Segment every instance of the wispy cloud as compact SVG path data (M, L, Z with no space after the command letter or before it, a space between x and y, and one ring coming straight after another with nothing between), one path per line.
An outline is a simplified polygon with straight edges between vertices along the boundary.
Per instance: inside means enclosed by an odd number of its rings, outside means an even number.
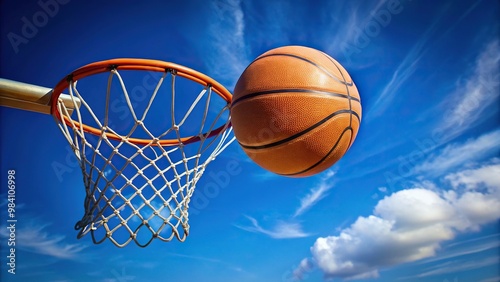
M360 38L365 36L365 30L371 20L372 21L377 12L388 0L379 0L378 2L372 1L360 4L353 2L327 2L332 7L325 7L324 12L329 14L330 19L328 22L331 26L325 29L326 31L335 30L337 31L334 36L319 37L329 39L326 43L327 48L326 52L331 53L335 53L339 51L339 47L343 50L346 60L350 61L350 53L358 53L363 46L367 44L366 39L361 40ZM342 21L337 20L342 18L346 18L346 20ZM342 17L341 14L343 15L347 14L349 17Z
M37 253L61 259L76 260L82 260L81 252L88 246L81 244L71 244L66 242L66 236L52 234L47 231L49 225L40 223L34 219L35 220L25 221L22 226L16 227L16 240L17 242L16 247L29 252ZM6 226L1 226L0 231L0 238L8 238L9 234Z
M310 191L304 197L300 199L300 205L296 210L291 220L287 221L279 220L273 223L273 226L269 228L263 228L255 218L248 216L245 217L251 222L251 226L234 225L243 230L251 232L264 234L272 238L278 239L306 237L312 235L303 231L301 224L298 223L293 219L301 215L311 208L322 199L327 196L327 192L333 187L333 179L332 179L336 172L333 168L325 172L317 185L310 189Z
M391 78L380 93L372 106L367 113L367 120L381 115L386 110L389 105L391 105L394 98L400 91L400 89L415 72L417 70L419 61L429 48L428 44L429 40L433 35L440 21L440 18L431 25L409 51L393 73Z
M367 112L367 117L375 117L381 115L390 104L398 92L401 86L405 84L406 82L417 69L418 63L421 57L422 47L427 40L428 39L424 37L414 46L406 56L401 63L394 72L389 82L385 86L379 95L374 104L372 108Z
M489 118L498 111L497 104L500 93L499 85L500 81L500 41L497 39L485 44L485 48L480 51L470 69L471 74L461 78L455 83L456 87L444 98L442 103L429 109L429 114L423 115L425 120L435 120L437 124L431 124L432 134L427 134L426 140L432 140L433 145L426 150L432 150L445 144L465 131L472 128L480 122ZM404 143L400 137L378 146L374 146L374 150L369 150L353 161L356 165L374 156L378 156ZM350 177L360 178L365 175L385 170L394 165L397 160L393 159L368 168L364 168L352 173ZM471 159L477 159L481 155L475 155L475 152L461 151L457 156ZM442 164L449 163L455 160L455 156ZM478 4L474 3L466 14ZM367 138L375 139L380 137L375 135ZM388 91L394 86L384 87ZM448 33L455 24L449 27ZM421 153L414 150L410 153ZM408 154L405 159L412 158ZM416 164L412 160L412 166ZM420 152L426 154L429 152ZM443 118L435 118L438 116Z
M298 223L292 222L278 221L273 227L269 229L263 228L255 218L248 216L246 216L252 225L248 226L234 225L243 230L251 232L264 234L272 238L279 239L299 238L304 237L310 236L310 234L306 233L302 230L302 226Z
M366 120L379 116L385 111L392 101L400 91L400 89L415 72L417 70L419 61L429 49L436 45L439 39L432 41L432 46L428 46L431 38L440 24L441 19L448 9L444 8L440 15L421 37L407 54L399 66L397 67L388 83L385 86L374 103L373 107L369 109L366 115ZM474 88L485 88L489 90L498 92L498 58L500 57L498 49L498 39L489 45L483 53L479 56L476 68L476 72L471 78L471 83L466 83L469 89L463 87L463 85L457 88L456 94L466 94L468 101L463 100L461 106L457 107L458 111L463 113L465 108L468 113L468 108L478 100L473 91L471 92ZM448 26L447 30L439 34L439 38L443 38L453 30L455 29L459 22L463 21L476 7L482 1L478 1L470 5L469 9L462 14L461 17ZM496 78L486 80L484 74L491 76L492 73L496 73ZM475 121L464 118L461 122L473 123ZM451 123L458 121L453 118L448 122ZM491 72L492 68L496 68L496 72ZM457 95L462 98L465 95ZM447 124L442 127L447 127Z
M500 247L499 234L495 234L493 235L485 236L472 240L468 240L448 245L445 247L452 250L444 252L434 257L430 258L417 262L417 264L427 264L435 262L440 261L451 259L474 254L482 252Z
M500 261L500 256L491 256L486 258L477 260L463 261L464 260L448 262L440 265L433 266L431 270L422 273L416 276L420 278L437 275L467 271L480 268L491 265L498 265Z
M448 145L436 153L431 155L424 161L413 168L412 175L416 175L439 176L450 170L471 162L480 160L500 150L498 146L498 140L500 140L500 129L484 134L474 139L469 139L468 141L461 143L456 143Z
M378 277L379 269L433 257L440 252L443 243L452 239L459 233L471 230L477 230L480 225L490 223L500 219L500 188L491 183L488 178L478 179L483 173L473 174L477 181L469 182L469 190L459 191L453 188L454 184L450 184L451 190L431 190L423 188L405 189L384 197L375 207L372 215L360 217L348 227L339 231L339 235L323 237L319 237L311 248L312 257L308 263L303 265L308 269L296 269L296 273L300 274L309 270L311 261L329 278L357 279ZM475 248L459 248L455 251L444 254L439 260L457 258L498 247L498 241L489 241L480 245L474 242ZM428 276L460 271L458 262L436 269L429 269L421 275ZM498 263L498 257L492 257L481 261L476 261L466 264L464 269L473 269ZM464 178L453 178L456 182ZM491 166L500 167L500 163ZM480 166L477 170L485 169Z
M295 211L294 217L296 217L302 214L326 196L326 192L333 187L332 185L324 183L320 183L317 187L313 188L305 197L301 199L301 204L299 208Z
M21 204L17 207L17 214L23 214L23 224L16 224L16 247L25 251L36 253L60 259L75 260L83 260L87 257L81 253L88 246L83 244L71 244L66 242L66 236L58 235L48 231L50 224L37 217L26 214L26 211L21 207L25 206ZM6 225L0 225L0 238L4 239L9 238L10 232ZM7 203L5 202L0 203L0 208L3 208ZM8 199L5 195L2 199Z
M236 272L246 272L242 267L235 265L216 258L207 257L198 255L189 255L170 252L168 252L164 254L167 256L172 256L180 258L184 258L189 260L193 260L201 262L206 262L220 265L226 267L226 268ZM155 263L154 268L158 267ZM137 264L137 261L133 263Z
M209 68L208 74L230 89L234 87L236 81L249 62L247 56L245 40L245 16L241 6L241 0L221 0L211 2L215 16L208 26L209 43L203 46L207 51L204 60L206 61Z
M497 234L492 234L480 237L461 241L448 244L447 247L462 245L470 243L474 243L480 241L487 240L491 239L500 238L500 233L495 233Z
M473 73L465 79L461 78L457 83L457 88L448 96L456 98L446 99L447 103L444 107L450 108L449 112L445 114L445 118L436 129L436 131L445 133L448 137L453 137L458 135L469 128L477 122L488 117L486 111L499 96L500 92L499 88L500 82L500 43L497 39L490 42L478 56L476 60Z
M478 282L496 282L500 281L500 276L494 276L496 277L492 277L484 279Z
M201 261L216 263L220 263L222 262L221 260L207 257L191 255L182 254L170 252L166 253L165 254L165 255L178 257Z
M332 177L336 174L334 170L328 170L325 175L317 186L312 188L308 194L300 200L301 204L294 214L294 218L295 217L299 216L309 209L326 196L328 191L333 187L332 181Z

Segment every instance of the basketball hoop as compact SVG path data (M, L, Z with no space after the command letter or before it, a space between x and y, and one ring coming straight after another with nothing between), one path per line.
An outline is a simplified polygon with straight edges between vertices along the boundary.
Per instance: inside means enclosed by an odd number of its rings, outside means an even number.
M207 165L232 142L229 109L232 97L231 93L215 80L194 70L176 64L154 60L134 59L115 59L90 64L78 69L59 82L52 93L51 112L72 149L76 155L83 173L86 195L84 204L85 212L83 217L74 227L79 230L78 239L90 232L94 243L98 244L109 238L117 247L122 247L133 241L142 248L148 245L156 238L165 241L171 241L174 237L183 242L189 234L188 207L196 185ZM70 111L59 97L66 90L73 101L81 102L81 107ZM197 95L179 94L181 88ZM84 81L96 79L87 85ZM181 98L186 103L177 103Z

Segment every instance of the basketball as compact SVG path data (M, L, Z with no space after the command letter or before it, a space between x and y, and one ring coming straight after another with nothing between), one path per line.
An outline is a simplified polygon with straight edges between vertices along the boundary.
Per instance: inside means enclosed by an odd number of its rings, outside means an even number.
M292 177L303 177L315 175L327 169L343 157L355 140L360 124L362 111L359 93L348 72L333 58L321 51L304 46L286 46L271 50L257 57L244 71L236 83L231 108L231 121L235 136L245 153L256 163L263 168L280 175Z

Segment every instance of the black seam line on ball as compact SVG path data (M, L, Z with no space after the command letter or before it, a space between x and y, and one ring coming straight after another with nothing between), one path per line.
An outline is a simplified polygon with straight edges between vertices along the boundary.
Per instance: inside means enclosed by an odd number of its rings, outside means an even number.
M288 174L281 174L279 175L288 176L292 176L302 174L307 172L313 169L323 162L325 159L329 157L331 153L335 150L343 136L348 130L352 132L352 127L348 126L350 127L346 127L340 136L335 144L325 156L317 162L311 166L299 172Z
M311 64L324 72L329 76L340 83L345 84L349 86L353 85L352 81L349 83L346 82L341 80L335 76L331 74L330 73L329 71L320 65L319 65L313 61L297 55L282 53L274 53L276 54L271 54L259 57L260 58L255 59L252 63L258 60L269 57L276 56L286 56L291 57L302 60L306 62Z
M282 89L270 90L258 92L251 93L233 101L231 106L233 107L238 103L247 99L263 95L283 93L307 93L320 94L334 97L338 97L348 99L354 100L358 102L360 102L360 100L356 98L349 95L326 91L306 89L299 89L296 88L292 89Z
M352 110L352 106L350 97L351 97L350 93L349 88L347 85L347 83L344 74L341 70L337 63L330 57L326 54L322 52L325 57L333 63L341 75L345 83L346 81L346 91L349 98L348 100L349 106L349 110L353 111ZM353 141L353 134L351 134L351 137L349 143L348 148L350 147ZM352 115L351 113L349 123L349 127L352 128Z
M354 112L350 110L339 110L329 115L321 120L315 124L302 131L295 134L284 139L268 144L263 145L253 146L246 145L239 143L243 148L248 149L263 149L270 148L276 146L281 145L301 136L315 129L323 124L335 116L342 114L348 113L357 116L359 119L359 116Z

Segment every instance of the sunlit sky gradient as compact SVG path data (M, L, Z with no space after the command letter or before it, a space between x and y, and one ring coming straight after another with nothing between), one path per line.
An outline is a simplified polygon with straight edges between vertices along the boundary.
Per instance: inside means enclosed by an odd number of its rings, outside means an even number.
M499 281L500 217L500 169L499 82L500 54L498 1L275 1L271 0L245 1L95 1L57 0L25 1L5 0L0 3L0 77L51 87L72 70L94 61L120 57L153 58L182 64L212 76L231 91L244 68L256 57L269 49L286 45L304 45L322 50L338 60L350 73L362 97L363 119L358 137L349 152L329 170L311 178L295 179L276 176L253 164L235 142L213 162L197 186L190 215L191 233L186 242L155 242L145 250L133 245L120 249L108 242L93 246L90 236L77 240L74 225L83 215L84 190L81 172L52 117L0 107L1 137L0 243L1 249L1 281L297 281L350 280L364 281ZM16 275L7 274L6 179L8 169L15 169L17 178ZM217 182L217 175L228 170L228 162L234 172L228 185L221 185L217 195L203 202L207 187ZM67 167L63 172L54 169L58 164Z

